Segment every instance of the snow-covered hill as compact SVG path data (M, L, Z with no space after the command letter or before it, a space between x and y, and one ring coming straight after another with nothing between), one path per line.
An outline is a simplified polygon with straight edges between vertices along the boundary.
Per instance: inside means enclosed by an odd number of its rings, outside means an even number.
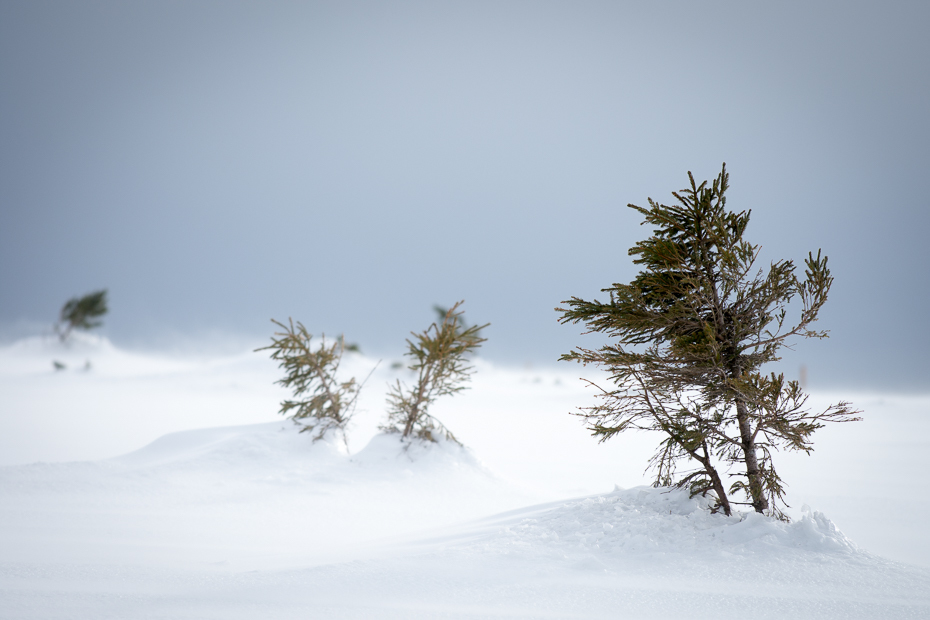
M395 436L378 434L384 381L400 375L383 363L371 378L348 446L328 440L315 443L277 415L276 369L257 353L217 359L163 358L127 353L102 340L86 339L65 351L55 342L31 340L0 350L0 442L7 465L0 468L0 618L704 618L748 615L763 618L930 618L930 570L884 558L820 512L823 503L850 507L839 516L893 551L896 539L911 547L901 559L918 562L930 545L924 519L928 489L909 460L928 449L928 399L872 396L866 404L866 423L825 430L814 457L782 459L796 521L786 525L751 513L728 517L710 513L704 501L678 491L640 486L651 439L639 435L598 446L567 412L591 396L567 372L502 369L481 363L473 390L447 402L436 412L469 448L450 443L406 446ZM347 361L348 370L363 377L376 362L359 356ZM50 359L64 360L69 369L54 372ZM913 431L902 437L894 433L904 423ZM81 451L91 459L72 460Z

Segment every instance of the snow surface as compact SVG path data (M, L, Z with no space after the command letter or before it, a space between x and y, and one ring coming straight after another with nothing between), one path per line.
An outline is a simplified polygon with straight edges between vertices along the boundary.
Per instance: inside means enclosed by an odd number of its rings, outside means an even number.
M822 429L813 457L782 456L795 521L787 525L752 513L727 517L710 513L703 498L646 486L642 472L654 438L640 434L598 445L568 412L592 399L572 366L563 371L501 368L481 362L471 390L437 405L436 413L469 448L450 443L404 446L397 437L378 433L386 381L407 376L384 360L370 378L347 446L332 438L315 443L278 415L278 370L260 352L220 358L162 357L124 352L103 339L82 337L68 347L37 337L0 349L0 485L0 618L708 618L744 616L766 618L930 618L930 537L926 531L927 491L918 463L930 444L930 398L883 395L815 395L816 404L847 397L865 410L865 422ZM357 355L346 360L346 370L363 378L377 362ZM55 372L50 360L66 362L68 370Z

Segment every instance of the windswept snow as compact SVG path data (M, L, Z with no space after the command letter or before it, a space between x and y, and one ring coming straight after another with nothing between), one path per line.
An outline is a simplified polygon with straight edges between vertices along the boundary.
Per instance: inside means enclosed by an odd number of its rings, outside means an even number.
M480 362L473 390L443 403L436 413L465 444L408 445L378 431L385 381L404 375L383 363L370 379L347 447L334 436L317 442L277 415L276 368L258 353L219 359L161 358L123 352L101 339L87 338L69 348L36 338L0 350L0 487L0 618L634 618L709 618L744 616L763 618L930 618L930 570L916 566L930 551L926 527L927 486L912 467L913 450L926 455L930 402L926 398L866 397L866 423L823 430L814 456L783 459L795 521L786 524L751 513L712 515L706 499L641 485L652 438L636 435L598 446L567 412L591 397L569 372L502 369ZM897 543L909 547L894 560L879 556L841 523L850 522L867 538L895 551ZM353 355L345 369L363 378L376 362ZM840 527L822 513L822 503L840 507ZM50 359L62 359L70 368L55 373ZM912 431L904 437L894 431L906 424Z
M530 507L484 520L422 542L419 554L330 567L337 572L307 571L302 574L330 585L350 577L366 594L352 606L338 610L345 617L363 617L363 608L389 607L396 613L387 617L479 617L713 618L748 615L761 618L925 618L930 614L930 573L874 557L858 549L820 513L809 513L790 525L752 514L729 517L709 514L706 503L677 490L640 487L601 495ZM430 575L430 587L422 590L417 576ZM313 587L323 596L326 585Z
M312 564L354 558L359 549L391 536L410 535L425 528L448 525L528 503L532 498L495 478L466 450L448 441L429 447L403 445L395 435L376 435L362 451L349 457L340 441L312 441L289 421L181 432L168 435L133 453L105 461L34 465L0 468L0 484L4 497L0 535L5 560L29 561L46 552L46 561L145 562L176 567L220 562L242 570ZM49 539L60 540L60 547L49 546Z

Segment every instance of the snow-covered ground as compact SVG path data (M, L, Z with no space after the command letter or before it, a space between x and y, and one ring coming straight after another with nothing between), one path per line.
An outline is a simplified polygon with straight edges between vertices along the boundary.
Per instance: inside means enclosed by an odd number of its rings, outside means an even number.
M103 339L82 337L68 347L36 337L0 348L0 618L718 618L930 618L930 537L925 524L930 502L921 466L930 446L930 397L857 394L813 394L814 405L843 398L863 409L865 421L820 430L814 456L783 455L778 463L787 482L794 523L780 523L751 514L723 518L680 492L649 488L642 472L655 439L636 434L598 445L568 411L591 401L575 367L553 370L500 368L480 361L471 390L437 404L435 413L469 448L450 443L405 449L394 437L378 434L386 381L407 376L385 359L367 382L347 447L337 442L312 442L276 413L284 392L273 384L280 372L262 352L223 357L161 357L125 352ZM343 366L361 379L376 361L354 355ZM56 373L53 358L68 367Z

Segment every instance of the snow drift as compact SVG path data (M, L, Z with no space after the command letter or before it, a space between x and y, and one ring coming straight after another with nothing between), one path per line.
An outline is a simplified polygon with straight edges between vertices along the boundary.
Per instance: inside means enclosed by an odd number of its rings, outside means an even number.
M748 614L760 618L930 618L930 576L928 570L884 559L856 545L825 515L805 507L787 524L747 512L729 517L711 513L706 499L639 485L651 438L634 436L598 446L566 412L589 396L566 372L502 369L482 362L472 390L450 401L436 414L469 446L408 444L377 432L384 395L372 387L397 375L385 364L372 376L348 445L328 440L313 443L292 424L277 418L276 369L256 354L217 359L174 359L124 353L103 340L86 340L63 353L56 343L31 341L0 349L0 446L9 465L0 469L0 618L489 618L715 618ZM928 547L919 466L907 459L926 452L927 399L874 396L864 408L882 413L825 437L813 459L785 459L791 502L839 506L842 519L873 540L896 540L915 559ZM60 356L69 370L55 373L49 361ZM358 356L351 363L365 370L375 362ZM630 487L609 492L608 479ZM902 438L902 424L915 431Z

